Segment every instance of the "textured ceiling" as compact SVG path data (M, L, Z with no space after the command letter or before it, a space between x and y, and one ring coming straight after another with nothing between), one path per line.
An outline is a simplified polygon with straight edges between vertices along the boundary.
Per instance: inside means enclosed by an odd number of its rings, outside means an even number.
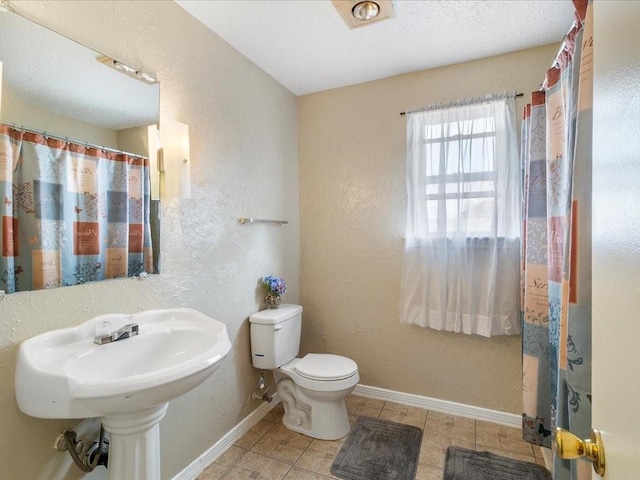
M560 41L571 26L574 8L571 0L508 0L504 1L484 0L394 0L396 16L391 19L353 30L346 26L330 0L176 0L177 3L295 94L300 95L420 70L492 56Z

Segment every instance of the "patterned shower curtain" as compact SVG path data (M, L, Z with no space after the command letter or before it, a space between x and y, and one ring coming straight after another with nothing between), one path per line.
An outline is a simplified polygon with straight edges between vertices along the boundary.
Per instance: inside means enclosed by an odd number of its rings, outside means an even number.
M525 109L523 125L524 216L523 269L523 438L534 444L551 447L552 430L557 426L570 430L581 438L588 438L591 426L591 143L592 117L592 37L591 6L584 0L575 0L576 22L565 39L554 66L547 72L542 92L533 92L530 105ZM570 462L554 457L554 480L591 479L590 464L582 460Z
M150 180L148 159L84 146L0 124L0 241L0 288L8 293L70 285L123 276L133 276L152 269L152 255L149 216L150 210Z

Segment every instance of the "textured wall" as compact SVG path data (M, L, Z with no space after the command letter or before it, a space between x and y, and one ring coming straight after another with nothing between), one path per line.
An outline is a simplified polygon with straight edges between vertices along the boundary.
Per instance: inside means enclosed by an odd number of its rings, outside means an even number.
M537 89L557 50L556 44L520 52L308 95L299 98L299 159L301 202L301 296L304 307L303 351L329 351L350 356L359 363L362 384L521 414L521 336L490 338L442 332L399 324L398 313L406 206L405 183L405 119L398 113L409 107L508 90L527 92ZM517 102L518 117L525 102L521 97Z
M33 419L18 411L13 390L15 359L20 341L52 329L76 325L89 318L107 312L134 312L150 308L190 306L226 324L234 349L212 377L195 390L172 402L161 426L163 479L173 477L258 406L249 397L258 379L250 360L247 316L260 308L261 293L257 288L258 277L271 273L286 277L289 288L286 300L298 302L298 277L299 267L296 97L174 4L167 1L19 2L15 4L17 10L104 53L158 75L161 85L161 117L186 122L190 127L192 170L192 199L162 203L162 274L143 280L116 280L88 285L9 295L0 304L0 479L23 480L81 477L76 467L68 467L68 454L59 454L50 448L57 433L77 422ZM290 222L288 226L240 226L237 219L242 216L284 219ZM104 478L103 469L87 476L91 478Z

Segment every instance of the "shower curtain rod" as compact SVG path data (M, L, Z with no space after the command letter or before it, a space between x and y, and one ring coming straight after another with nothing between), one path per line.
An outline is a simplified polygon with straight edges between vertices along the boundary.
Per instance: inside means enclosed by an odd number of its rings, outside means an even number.
M517 93L516 92L515 97L521 97L525 95L522 93ZM402 116L406 115L407 112L400 112L401 117ZM421 111L419 110L421 109L417 110L415 111ZM412 113L414 112L410 112L408 113Z
M12 130L20 130L24 132L36 134L44 136L46 138L51 138L68 143L73 143L81 146L84 145L85 147L98 149L104 152L107 152L143 158L148 160L148 157L143 155L124 151L119 149L115 149L99 145L84 141L77 140L72 138L51 134L45 131L32 129L22 126L18 126L15 124L11 124Z

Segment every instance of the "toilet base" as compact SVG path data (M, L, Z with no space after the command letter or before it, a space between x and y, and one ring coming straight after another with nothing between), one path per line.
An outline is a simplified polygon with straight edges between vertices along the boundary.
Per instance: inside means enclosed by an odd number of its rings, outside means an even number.
M316 403L312 408L312 417L310 422L303 422L299 425L296 418L285 414L283 418L283 425L290 430L315 438L322 440L335 440L346 436L350 431L350 426L346 406L344 400L320 404Z
M344 399L356 386L337 392L325 392L311 391L296 384L292 379L281 374L276 376L277 391L283 403L285 411L283 422L284 426L292 431L323 440L335 440L343 437L349 433L350 427L346 406Z

